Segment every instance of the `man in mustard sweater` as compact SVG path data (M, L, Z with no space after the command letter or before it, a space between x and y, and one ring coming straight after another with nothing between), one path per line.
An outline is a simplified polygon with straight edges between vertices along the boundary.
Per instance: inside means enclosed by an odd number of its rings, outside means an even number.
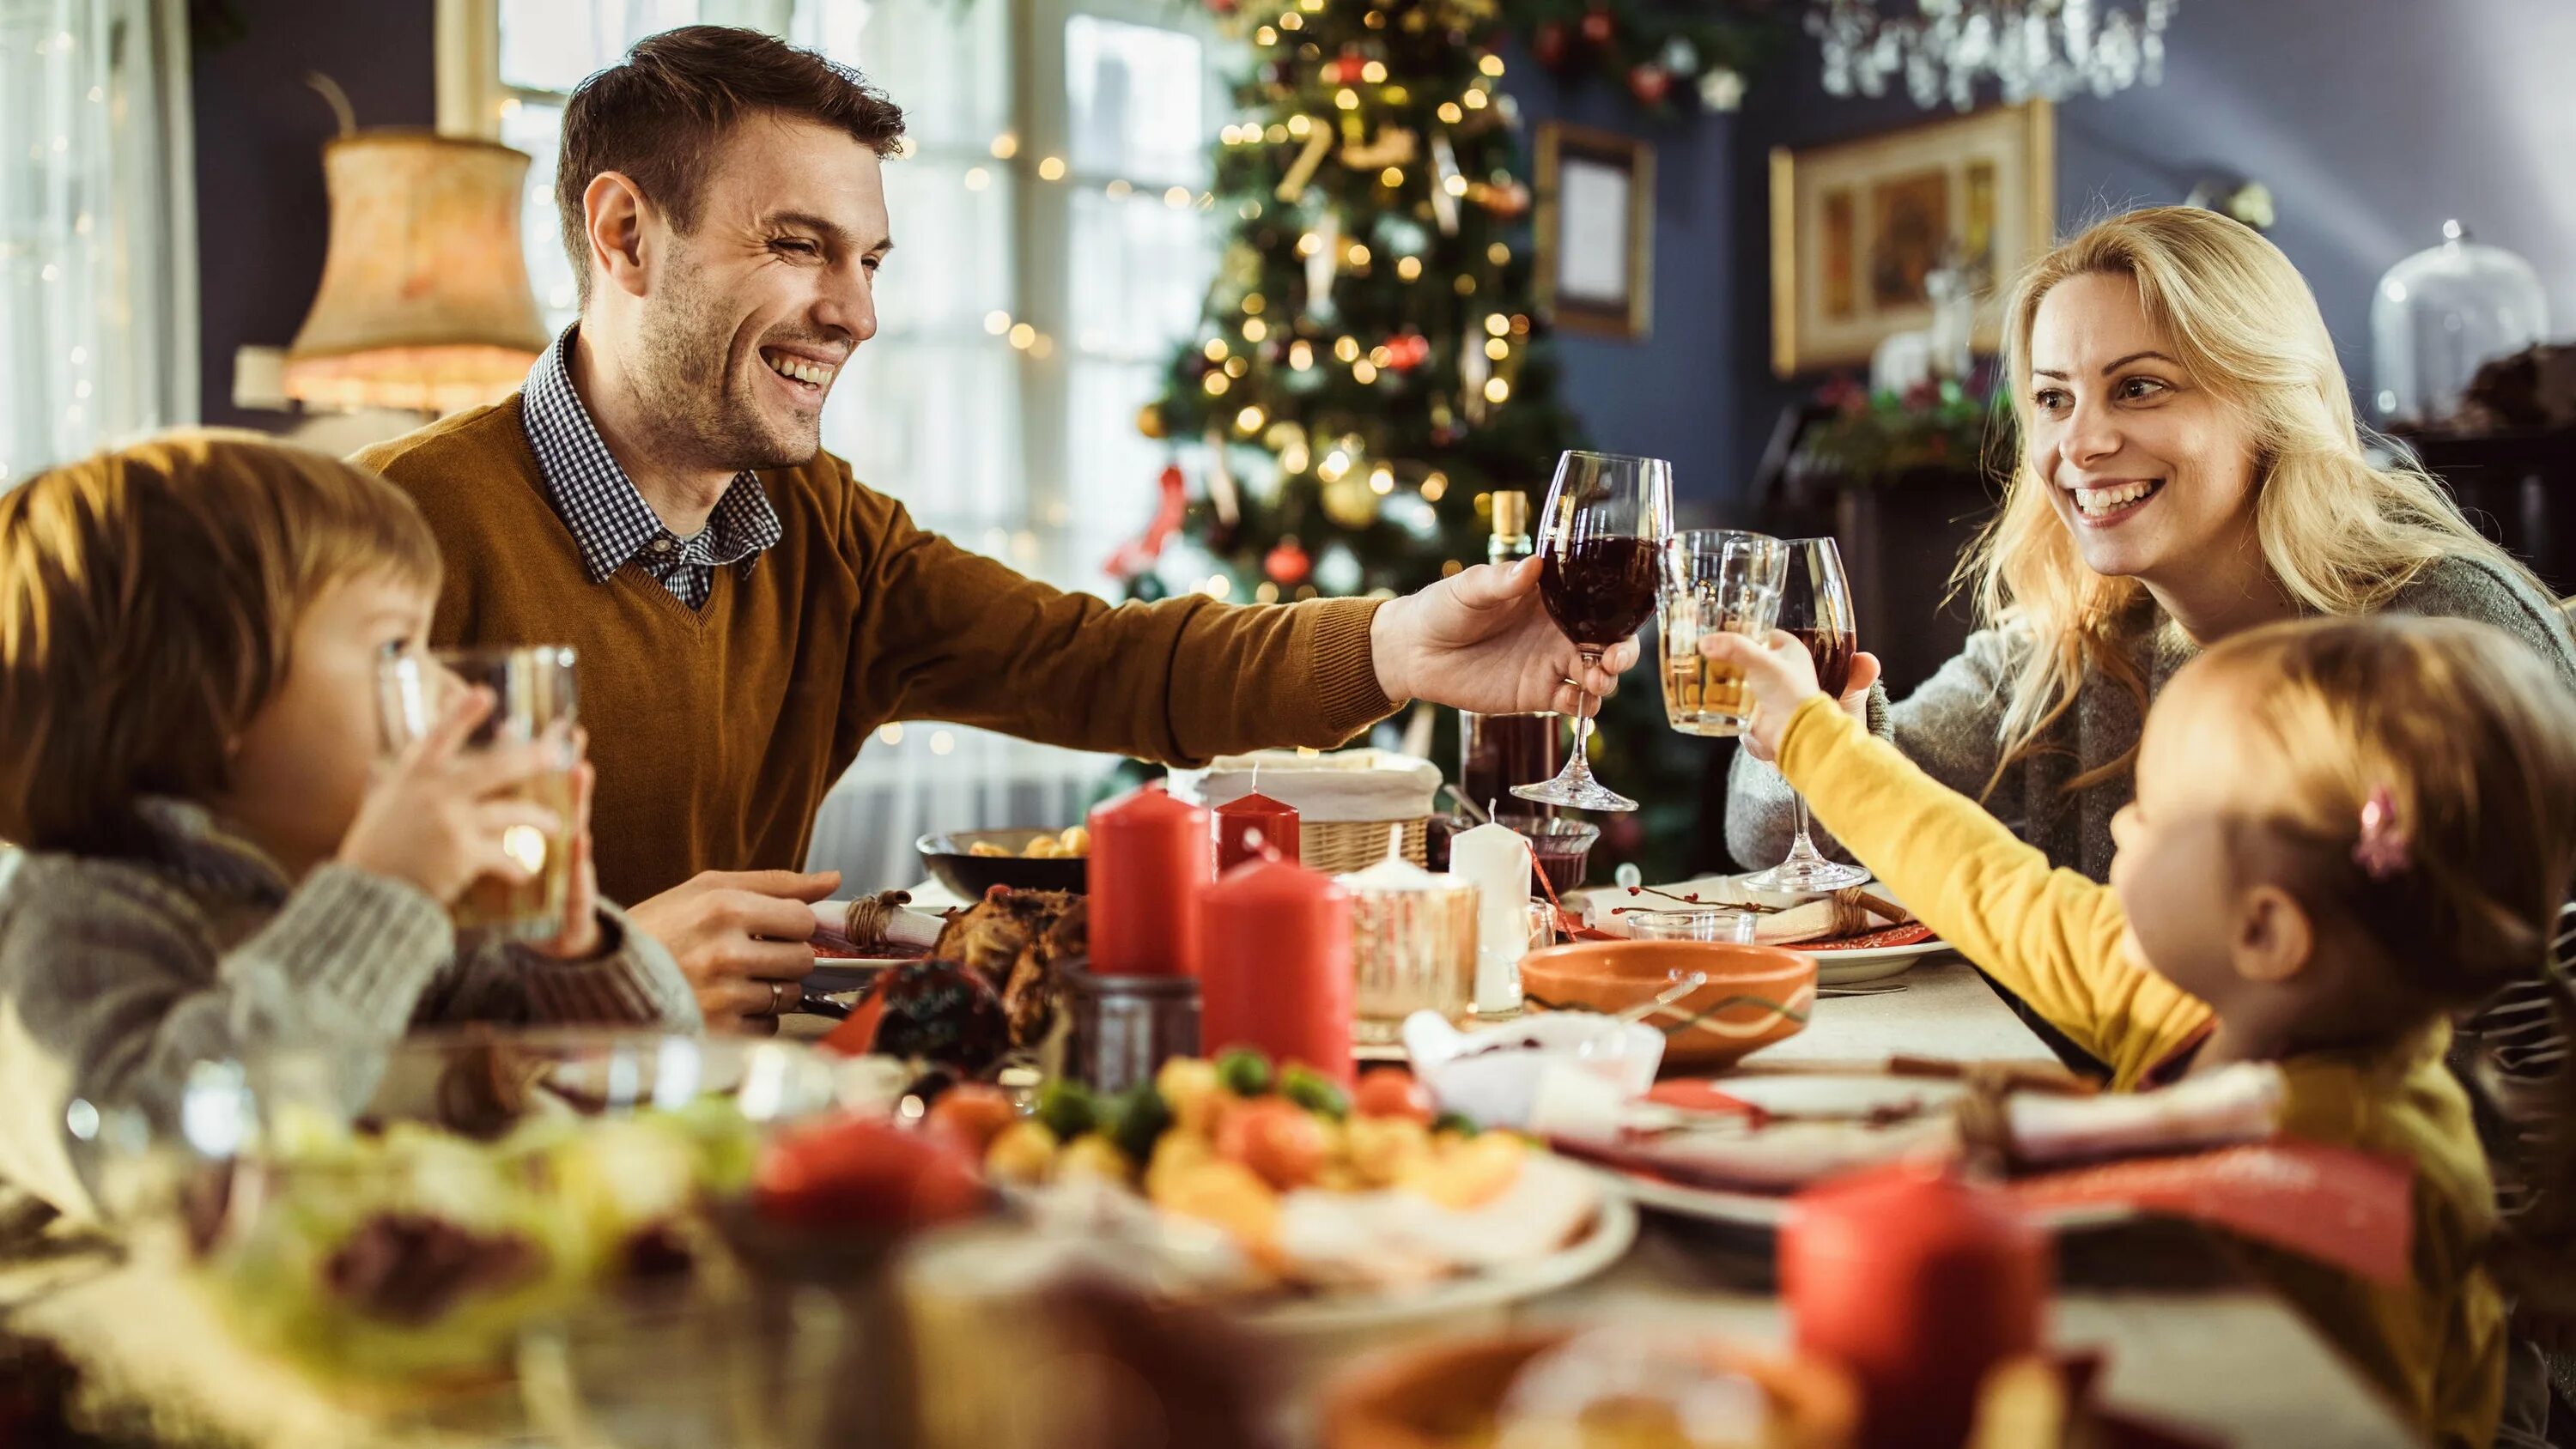
M434 631L438 644L548 642L575 646L599 779L593 817L602 890L674 951L712 1025L773 1026L812 966L807 905L839 887L835 873L798 874L817 806L870 732L890 719L938 718L1064 745L1180 762L1270 745L1336 746L1413 696L1490 712L1580 708L1576 687L1604 696L1636 652L1627 642L1590 671L1538 606L1535 566L1472 569L1409 598L1233 608L1202 597L1122 607L1047 587L912 525L903 506L864 486L820 446L820 412L839 368L877 329L872 289L892 242L879 164L902 140L901 110L853 72L754 32L699 25L652 37L578 89L565 112L556 194L584 308L507 402L453 416L359 455L419 501L447 561Z

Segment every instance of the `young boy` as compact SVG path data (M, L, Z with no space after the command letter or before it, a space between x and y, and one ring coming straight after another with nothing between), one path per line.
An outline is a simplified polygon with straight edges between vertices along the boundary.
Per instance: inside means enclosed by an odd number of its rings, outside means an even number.
M666 950L598 899L589 861L589 764L576 764L574 879L561 934L533 948L457 939L447 909L481 876L525 876L499 842L512 825L557 826L550 813L507 792L585 745L580 736L463 750L493 702L487 690L463 694L430 734L388 764L374 682L379 660L424 648L440 569L433 537L407 496L363 469L241 435L181 434L58 468L0 497L0 839L26 851L0 878L0 1183L74 1217L93 1216L86 1162L65 1117L136 1109L167 1125L192 1064L317 1039L391 1042L416 1023L582 1021L698 1027L695 1001Z

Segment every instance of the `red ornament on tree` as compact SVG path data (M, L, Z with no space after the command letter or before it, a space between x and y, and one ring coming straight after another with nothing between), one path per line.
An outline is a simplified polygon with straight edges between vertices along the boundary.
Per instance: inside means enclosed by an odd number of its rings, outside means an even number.
M1614 39L1615 23L1613 17L1607 8L1596 6L1587 13L1580 23L1581 33L1585 41L1596 46L1606 46Z
M1206 7L1209 12L1222 16L1231 15L1237 10L1236 0L1206 0Z
M1348 86L1360 83L1364 77L1365 61L1355 53L1347 51L1326 67L1327 78L1337 84Z
M1567 27L1560 22L1550 21L1539 25L1533 35L1531 44L1533 55L1541 64L1553 69L1562 69L1569 58L1571 43Z
M1387 346L1389 354L1389 367L1400 373L1409 373L1419 367L1430 358L1431 347L1428 339L1418 332L1408 332L1390 340Z
M1650 107L1662 106L1668 96L1672 81L1672 73L1658 64L1649 62L1639 64L1631 69L1628 76L1629 87L1640 103Z
M1297 539L1292 536L1283 539L1265 556L1263 568L1267 578L1284 589L1304 583L1311 573L1312 559Z

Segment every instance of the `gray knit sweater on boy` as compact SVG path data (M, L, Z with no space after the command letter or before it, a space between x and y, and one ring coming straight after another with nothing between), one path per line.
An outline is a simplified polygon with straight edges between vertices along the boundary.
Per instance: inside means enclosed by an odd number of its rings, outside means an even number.
M591 962L559 962L501 942L460 943L443 908L412 886L330 862L292 888L271 860L188 802L149 797L138 805L155 842L150 859L104 859L36 851L0 866L0 1207L27 1193L74 1219L94 1216L91 1150L67 1130L66 1112L77 1099L109 1117L132 1109L167 1130L193 1065L304 1042L393 1042L415 1024L593 1022L699 1029L701 1015L670 953L611 907L602 907L609 950Z

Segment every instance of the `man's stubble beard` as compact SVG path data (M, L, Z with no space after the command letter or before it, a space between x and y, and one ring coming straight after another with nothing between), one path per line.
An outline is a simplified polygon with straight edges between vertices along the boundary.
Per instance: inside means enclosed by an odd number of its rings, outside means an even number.
M802 466L819 451L819 424L797 425L785 436L752 398L742 395L741 381L728 366L734 322L694 268L673 267L666 285L647 301L640 330L638 359L628 372L637 410L654 435L647 445L652 453L675 464L732 472Z

